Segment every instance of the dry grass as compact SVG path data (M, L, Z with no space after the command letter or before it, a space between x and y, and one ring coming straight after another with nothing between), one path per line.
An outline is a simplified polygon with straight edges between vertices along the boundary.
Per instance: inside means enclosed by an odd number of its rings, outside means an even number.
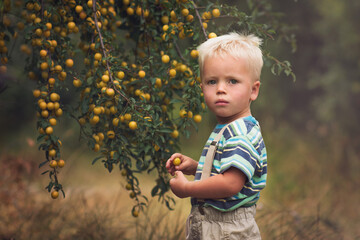
M63 199L51 200L45 192L30 184L35 178L39 178L39 173L36 162L20 157L2 156L0 160L0 168L5 170L4 174L0 176L0 239L127 239L181 239L184 232L184 215L176 211L169 212L164 206L155 201L151 201L148 209L137 218L133 218L130 213L132 202L125 191L119 186L117 190L111 189L101 189L95 186L91 190L73 189L67 191L67 197Z
M91 166L91 157L84 155L82 151L78 150L67 156L68 162L61 175L67 196L52 201L44 189L47 178L40 175L38 156L31 155L28 150L23 150L28 152L10 153L0 156L0 232L0 239L113 239L129 239L148 240L167 239L172 240L183 239L186 218L190 210L188 199L178 201L175 211L169 211L155 199L151 200L149 208L137 218L131 217L132 201L122 186L120 174L115 173L108 174L101 166ZM281 146L277 148L268 145L270 151L269 180L258 205L257 220L264 240L347 240L360 239L359 220L360 213L357 201L360 197L360 192L356 190L359 183L355 175L341 176L337 167L341 159L331 155L330 151L318 151L315 144L299 138L291 141L280 139L270 139L273 146ZM151 177L142 177L142 185L148 192L153 183ZM34 148L30 152L37 152Z

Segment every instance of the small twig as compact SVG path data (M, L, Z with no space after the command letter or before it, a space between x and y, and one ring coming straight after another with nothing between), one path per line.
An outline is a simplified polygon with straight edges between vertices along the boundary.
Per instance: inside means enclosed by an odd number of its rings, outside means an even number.
M183 62L187 63L186 59L182 56L180 49L176 41L174 40L173 42L175 46L175 49L177 53L182 60Z
M200 23L200 25L206 40L208 40L208 38L205 28L204 28L202 20L200 15L198 11L198 7L196 5L193 1L190 1L194 8L198 19Z
M107 59L107 55L105 47L103 42L103 38L101 32L101 31L98 25L98 21L96 11L96 0L93 0L93 4L94 20L96 29L99 35L100 43L103 53L104 56L106 60L106 67L108 71L110 80L114 87L115 91L119 93L127 102L130 102L130 100L117 89L114 85L113 77L112 76L110 69L109 63Z

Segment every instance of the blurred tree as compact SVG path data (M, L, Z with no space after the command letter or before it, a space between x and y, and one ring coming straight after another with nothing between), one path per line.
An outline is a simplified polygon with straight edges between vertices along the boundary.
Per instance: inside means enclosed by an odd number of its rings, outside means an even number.
M360 129L357 125L360 120L360 114L358 110L360 103L360 42L359 14L360 3L356 1L344 0L346 1L327 0L315 1L303 0L301 1L279 1L273 4L273 8L279 11L289 13L283 16L283 22L296 27L297 51L292 55L287 47L274 42L269 49L291 61L297 76L297 82L283 81L280 75L280 81L275 81L273 76L265 69L263 76L263 87L258 106L254 105L257 110L256 113L269 122L271 127L278 129L284 126L291 126L295 133L299 135L309 134L325 147L332 159L338 166L339 173L338 178L349 178L359 183L358 176L359 170L358 157L360 153L359 145L360 141Z

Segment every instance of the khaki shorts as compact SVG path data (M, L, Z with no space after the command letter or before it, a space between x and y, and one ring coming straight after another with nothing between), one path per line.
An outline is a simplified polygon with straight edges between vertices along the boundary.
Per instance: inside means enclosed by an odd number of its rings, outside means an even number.
M255 221L256 206L240 208L230 212L222 212L210 207L193 206L190 214L187 220L186 229L186 240L240 240L244 239L249 240L260 240L261 238L259 229Z

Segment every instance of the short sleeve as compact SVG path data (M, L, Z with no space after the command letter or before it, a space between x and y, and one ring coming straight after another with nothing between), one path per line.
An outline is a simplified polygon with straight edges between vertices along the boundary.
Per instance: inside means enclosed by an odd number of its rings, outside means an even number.
M226 140L223 146L221 157L220 168L220 173L222 173L229 169L230 167L234 167L242 171L246 176L249 181L253 176L260 157L258 153L249 140L244 136L236 136Z

